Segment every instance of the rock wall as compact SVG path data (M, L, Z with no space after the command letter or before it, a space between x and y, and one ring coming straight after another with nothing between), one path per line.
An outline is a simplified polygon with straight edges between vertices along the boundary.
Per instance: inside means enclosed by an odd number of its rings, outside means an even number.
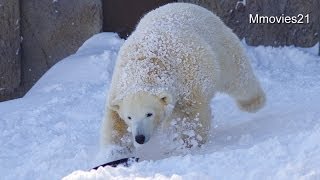
M21 66L20 61L20 30L19 25L20 21L19 20L20 16L19 9L19 0L0 0L0 101L6 100L12 98L15 92L19 86L20 82L21 71L20 70Z
M188 2L200 5L214 12L241 38L245 38L247 43L250 45L268 45L273 46L294 45L302 47L309 47L313 46L318 42L319 22L319 14L320 8L318 0L226 0L177 0L180 2ZM249 24L249 14L258 14L262 16L280 16L283 14L289 16L296 16L299 14L305 15L309 14L310 23L298 24Z
M37 80L51 67L57 62L67 56L74 53L82 44L86 40L93 35L102 31L102 2L99 0L9 0L0 0L0 101L2 101L21 96L28 91Z
M104 20L103 30L106 31L117 32L121 38L125 38L129 36L134 29L137 23L144 14L158 7L168 3L175 2L175 0L103 0L103 10L104 17L103 22Z
M57 62L67 56L74 53L82 44L88 38L102 30L102 4L100 0L21 0L21 31L23 39L22 44L22 87L27 90L52 66Z

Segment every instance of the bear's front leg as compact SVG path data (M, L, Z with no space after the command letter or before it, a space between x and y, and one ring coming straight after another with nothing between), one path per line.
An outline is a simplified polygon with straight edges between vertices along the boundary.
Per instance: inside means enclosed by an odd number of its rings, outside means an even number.
M178 105L173 113L173 123L175 131L178 135L177 140L181 142L186 148L198 147L207 142L208 136L210 130L211 124L211 111L210 107L208 103L180 103L184 105Z
M129 134L127 130L127 126L125 122L121 119L117 112L107 107L103 121L101 132L101 147L103 148L107 148L113 146L118 146L117 151L121 153L122 154L127 153L132 151L133 145L131 141L131 138L129 138Z

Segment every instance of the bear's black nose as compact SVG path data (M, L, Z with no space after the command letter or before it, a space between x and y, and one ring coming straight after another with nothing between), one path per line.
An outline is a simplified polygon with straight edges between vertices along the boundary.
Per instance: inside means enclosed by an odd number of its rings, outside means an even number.
M145 141L145 136L143 135L139 135L135 136L135 141L140 144L143 144Z

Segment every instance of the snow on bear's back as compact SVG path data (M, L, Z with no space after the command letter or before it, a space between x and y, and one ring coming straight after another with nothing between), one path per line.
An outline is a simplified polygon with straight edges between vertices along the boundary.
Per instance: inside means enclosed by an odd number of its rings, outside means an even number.
M194 5L183 3L173 3L161 7L146 14L139 23L136 29L123 45L119 52L116 68L117 72L113 80L117 85L118 93L117 98L121 98L127 94L143 90L155 94L159 93L164 90L173 94L178 92L177 96L188 96L190 89L196 88L204 93L211 92L219 76L217 62L212 60L215 55L205 37L203 37L203 32L199 33L199 29L206 29L204 20L207 18L212 19L216 18L212 13L205 9ZM204 19L199 22L199 18ZM206 61L200 63L199 60Z

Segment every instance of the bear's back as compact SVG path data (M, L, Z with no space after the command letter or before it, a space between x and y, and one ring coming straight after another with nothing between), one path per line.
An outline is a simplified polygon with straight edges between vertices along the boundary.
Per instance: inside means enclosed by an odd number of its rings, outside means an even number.
M120 76L117 78L117 90L123 89L117 92L123 95L133 89L140 89L137 87L154 87L169 88L180 93L178 95L184 96L196 87L204 93L210 93L215 91L215 87L219 81L219 54L213 53L213 49L218 48L216 44L221 44L220 42L224 37L223 33L228 30L217 16L204 8L195 5L184 3L173 3L161 7L150 12L143 17L130 37L129 37L120 50L116 67L119 71L116 76Z
M188 3L170 3L151 11L144 16L137 25L136 29L139 33L147 31L162 31L165 33L176 33L175 36L192 34L195 33L211 44L210 40L214 39L218 39L222 34L229 33L230 29L222 22L220 18L210 11L200 6Z

